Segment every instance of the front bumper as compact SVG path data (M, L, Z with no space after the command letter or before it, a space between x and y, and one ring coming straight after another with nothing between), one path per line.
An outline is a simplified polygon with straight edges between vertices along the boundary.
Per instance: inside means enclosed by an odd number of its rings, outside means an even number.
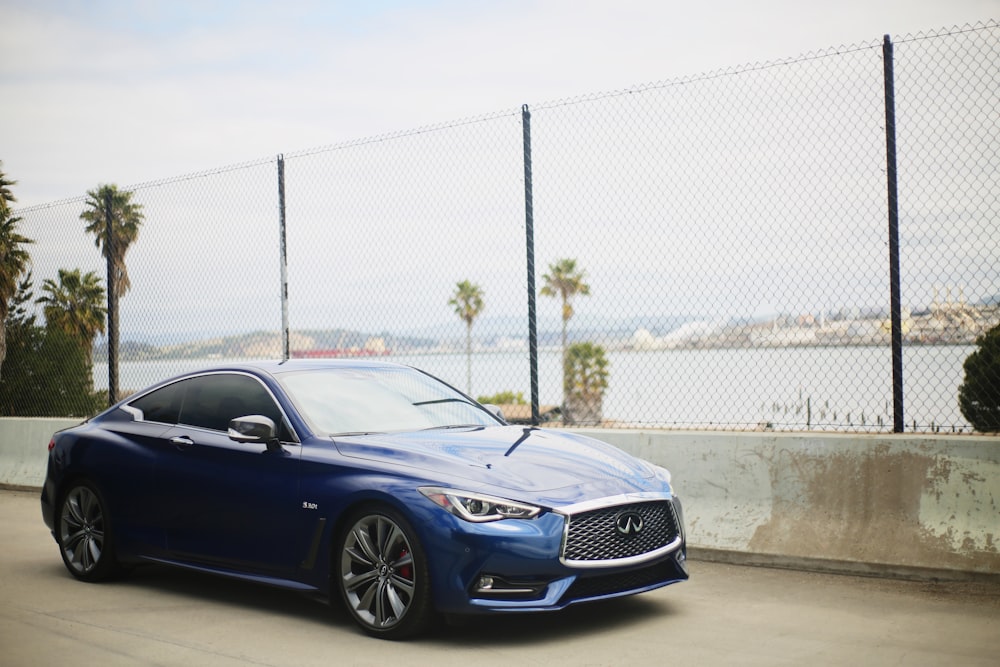
M528 520L508 520L482 524L473 524L457 519L440 524L430 544L443 545L443 549L432 549L430 557L436 608L445 613L484 613L502 611L548 611L560 609L576 603L632 595L687 580L686 545L681 508L676 496L625 503L615 498L620 504L588 503L599 511L596 523L591 520L583 539L615 543L584 550L591 560L569 559L567 553L580 553L580 549L566 548L574 539L574 531L582 516L594 514L587 508L565 508ZM619 534L613 521L616 517L648 506L664 508L673 525L661 537L633 547L638 536Z

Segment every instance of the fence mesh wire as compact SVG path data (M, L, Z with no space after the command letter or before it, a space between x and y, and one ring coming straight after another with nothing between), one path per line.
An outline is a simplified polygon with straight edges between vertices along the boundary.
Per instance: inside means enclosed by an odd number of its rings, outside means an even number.
M538 392L543 420L625 427L877 431L894 429L887 197L886 104L882 40L793 58L527 107L530 118L534 256L526 252L523 109L284 155L288 343L291 357L371 356L422 367L474 396L502 404L511 419L523 419L531 395L528 274L536 280ZM971 431L957 401L966 362L980 337L1000 322L1000 205L997 201L1000 133L1000 25L992 23L894 39L894 53L905 425L907 431ZM218 361L282 356L283 333L278 159L267 160L129 188L145 219L126 257L132 288L121 299L120 387L125 394L171 375ZM80 219L87 201L81 198L18 211L20 233L29 238L35 298L63 267L106 276L103 259ZM93 339L93 387L98 393L109 386L105 334ZM481 296L482 308L463 319L458 287L464 282ZM40 393L33 412L52 414ZM568 283L571 295L564 306L559 287Z

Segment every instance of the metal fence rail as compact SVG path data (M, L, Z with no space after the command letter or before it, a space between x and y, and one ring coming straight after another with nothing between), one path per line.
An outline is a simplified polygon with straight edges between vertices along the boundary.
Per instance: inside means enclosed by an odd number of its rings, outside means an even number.
M796 58L508 110L472 119L331 146L129 188L145 219L126 259L133 288L121 298L120 388L125 392L210 361L283 356L371 356L420 366L475 396L504 402L513 419L666 428L898 431L971 430L956 400L965 362L980 335L1000 322L1000 152L1000 25L991 23L827 50ZM31 253L35 297L61 267L103 274L103 260L79 217L87 203L82 198L16 211ZM99 391L108 388L105 336L95 337L94 384ZM459 282L477 290L484 306L467 321L460 314ZM893 262L898 261L898 300L893 301ZM568 285L571 295L565 306L559 288Z

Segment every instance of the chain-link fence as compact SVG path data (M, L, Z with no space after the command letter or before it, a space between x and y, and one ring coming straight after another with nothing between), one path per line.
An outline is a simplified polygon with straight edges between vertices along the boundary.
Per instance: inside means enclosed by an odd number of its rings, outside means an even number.
M120 298L117 394L181 372L220 361L264 357L372 356L422 367L474 396L503 404L511 419L630 427L874 431L971 431L957 398L976 339L1000 322L1000 158L1000 25L992 23L818 52L797 58L510 110L483 117L302 152L128 189L144 218L125 259L132 288ZM80 217L93 204L82 198L18 211L20 233L30 238L34 299L51 293L60 267L92 272L106 285L104 260ZM109 388L107 335L94 335L93 380L97 392ZM27 412L52 413L41 393ZM21 321L30 315L32 300L25 298ZM39 328L45 320L41 304L34 306ZM13 381L5 363L0 386ZM995 398L1000 382L984 389Z

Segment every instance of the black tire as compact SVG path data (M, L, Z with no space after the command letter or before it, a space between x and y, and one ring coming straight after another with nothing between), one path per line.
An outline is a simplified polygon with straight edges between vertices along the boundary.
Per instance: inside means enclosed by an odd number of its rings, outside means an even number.
M120 572L120 567L116 559L113 533L107 504L99 490L88 482L74 482L62 496L57 514L56 537L65 566L74 577L82 581L97 582L112 578Z
M333 557L333 575L342 600L354 620L368 635L386 639L401 639L413 636L427 628L434 616L431 604L430 581L425 553L408 521L398 512L388 507L372 506L357 510L348 517L343 532L339 535Z

